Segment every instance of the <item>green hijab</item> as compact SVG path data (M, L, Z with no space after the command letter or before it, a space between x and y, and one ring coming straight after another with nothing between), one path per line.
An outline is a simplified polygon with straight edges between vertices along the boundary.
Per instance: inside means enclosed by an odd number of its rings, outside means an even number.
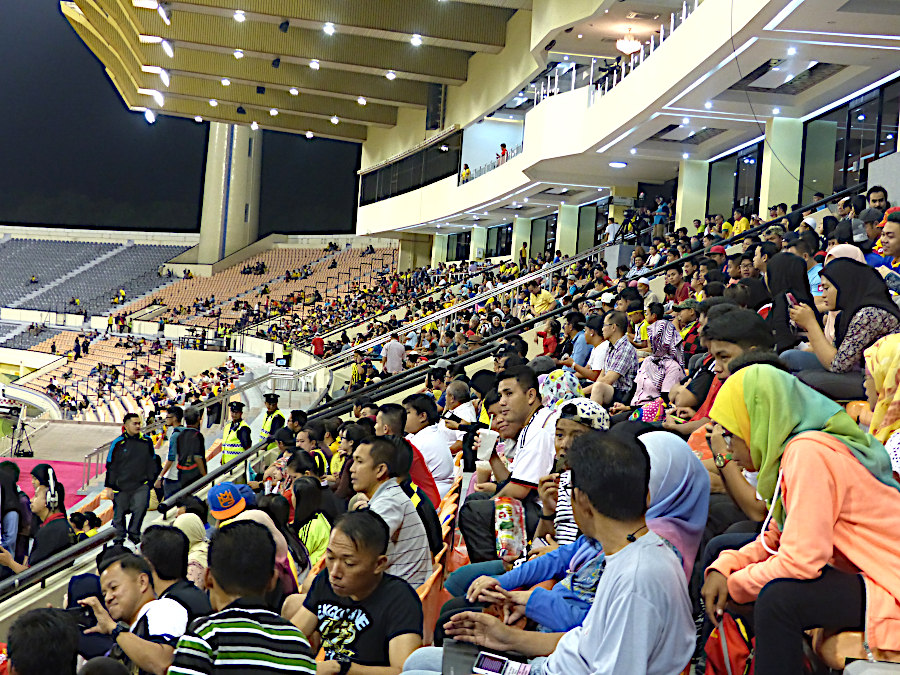
M709 416L748 444L753 462L759 471L757 490L772 509L772 516L781 527L786 517L780 496L773 505L784 447L798 434L811 431L821 431L827 433L845 445L859 462L879 481L900 491L900 486L893 477L889 455L882 444L871 435L861 430L841 406L807 386L794 376L770 365L758 364L743 368L727 379L717 395Z

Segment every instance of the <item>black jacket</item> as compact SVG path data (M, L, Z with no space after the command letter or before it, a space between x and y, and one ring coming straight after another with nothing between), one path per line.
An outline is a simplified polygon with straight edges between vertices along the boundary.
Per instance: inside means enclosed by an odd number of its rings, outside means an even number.
M125 434L112 441L106 465L105 486L115 490L131 490L146 484L151 484L155 481L161 470L161 462L156 454L151 440L146 435L132 436Z

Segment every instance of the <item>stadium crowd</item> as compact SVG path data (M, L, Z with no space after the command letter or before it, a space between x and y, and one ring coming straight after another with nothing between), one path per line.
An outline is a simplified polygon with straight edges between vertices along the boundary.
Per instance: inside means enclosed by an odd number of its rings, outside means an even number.
M368 675L444 673L452 659L471 672L478 649L520 661L540 675L606 673L722 672L721 659L746 672L720 645L752 635L754 672L794 675L806 671L808 631L819 631L817 641L842 632L841 658L897 659L900 649L900 403L900 314L895 291L900 263L900 209L890 209L886 189L872 186L867 193L797 219L781 204L773 212L784 220L757 233L742 211L696 223L697 231L654 232L612 276L603 264L583 261L418 332L386 324L391 339L378 350L355 352L349 389L361 389L347 418L309 418L302 409L284 413L270 394L261 438L277 458L244 484L226 482L211 486L206 501L183 496L174 523L140 531L141 507L161 473L152 444L133 417L110 451L106 483L116 491L116 545L102 551L95 575L71 579L67 613L41 608L21 615L9 631L8 654L13 673L75 673L115 672L112 661L140 673L311 672ZM64 548L76 538L64 509L64 490L49 467L33 471L31 553L19 561L6 534L7 515L22 516L22 500L8 498L9 468L0 463L4 512L0 564L16 573ZM443 585L450 598L429 626L418 590L428 586L437 559L448 565L441 516L461 470L475 475L457 513L464 545ZM183 486L205 472L198 409L169 408L177 484ZM381 403L378 382L424 361L433 362L419 389L396 403ZM452 358L494 343L493 368L469 372ZM240 403L231 407L234 453L248 446ZM667 268L661 294L650 290L654 268L693 252L699 255ZM545 264L543 260L498 267L496 280ZM530 343L522 337L522 322L549 313ZM430 308L478 290L451 291L449 282ZM744 234L731 254L719 241ZM460 651L459 642L476 644L474 653Z

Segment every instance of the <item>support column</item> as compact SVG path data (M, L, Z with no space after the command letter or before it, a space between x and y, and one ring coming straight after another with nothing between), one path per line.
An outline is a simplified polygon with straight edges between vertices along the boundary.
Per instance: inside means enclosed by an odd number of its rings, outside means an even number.
M707 198L709 174L709 162L702 160L693 160L689 159L680 161L676 199L675 228L686 227L690 235L695 233L692 221L698 218L703 222L707 209Z
M439 263L447 261L447 255L448 235L433 235L431 253L431 266L436 267Z
M561 251L563 255L574 256L578 251L579 207L574 205L561 205L558 214L556 236L556 249Z
M637 184L623 186L611 186L610 193L612 197L624 197L637 198ZM615 205L610 205L609 212L609 217L614 218L617 223L622 224L625 218L625 211L631 207Z
M801 169L803 126L802 120L774 117L767 120L761 170L760 201L759 213L766 213L768 206L783 202L790 206L797 202L799 191L799 177Z
M431 260L432 244L431 239L428 235L413 233L404 233L399 240L398 261L398 269L404 272L415 268L429 265Z
M511 259L518 264L519 254L523 243L528 244L528 256L532 258L531 244L532 222L530 218L515 217L513 224L511 255Z
M214 263L256 241L258 234L259 206L262 145L262 131L252 131L248 126L211 122L209 135L201 217L201 234L198 252L198 263Z
M484 260L487 248L487 228L474 225L471 231L470 250L470 260Z

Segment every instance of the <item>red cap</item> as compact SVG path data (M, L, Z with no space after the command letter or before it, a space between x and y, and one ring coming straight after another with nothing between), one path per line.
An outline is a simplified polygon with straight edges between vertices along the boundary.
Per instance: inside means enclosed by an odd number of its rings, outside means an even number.
M725 248L720 245L716 245L718 246L714 246L710 249L710 253L717 254L723 254L723 255L727 253Z

